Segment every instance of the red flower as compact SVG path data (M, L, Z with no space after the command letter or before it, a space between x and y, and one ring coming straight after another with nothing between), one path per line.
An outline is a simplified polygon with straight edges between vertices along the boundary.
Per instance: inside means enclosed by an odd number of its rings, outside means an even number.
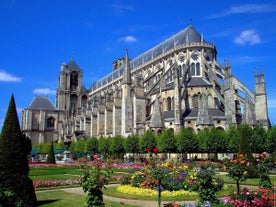
M146 149L147 152L151 152L151 148L149 147L147 148Z
M145 160L145 165L148 165L149 163L149 161L147 160Z
M154 148L153 151L154 153L158 153L159 149L158 148Z

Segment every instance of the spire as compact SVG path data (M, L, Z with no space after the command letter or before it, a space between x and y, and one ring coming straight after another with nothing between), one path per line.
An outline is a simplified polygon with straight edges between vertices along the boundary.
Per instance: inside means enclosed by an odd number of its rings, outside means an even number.
M213 121L212 117L209 113L207 105L206 95L204 94L202 94L201 99L200 107L198 113L197 121L196 124L199 125L213 125Z
M151 128L163 128L164 126L164 121L163 116L160 105L159 99L160 98L156 97L153 107L153 110L149 126Z
M126 49L125 59L124 64L125 62L124 67L124 71L123 80L123 84L130 84L131 82L130 70L129 63L128 50Z

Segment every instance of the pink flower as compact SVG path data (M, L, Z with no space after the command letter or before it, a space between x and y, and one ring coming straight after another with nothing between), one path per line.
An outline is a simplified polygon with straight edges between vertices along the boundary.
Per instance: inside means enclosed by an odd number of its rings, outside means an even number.
M98 159L99 157L96 153L93 157L94 159Z

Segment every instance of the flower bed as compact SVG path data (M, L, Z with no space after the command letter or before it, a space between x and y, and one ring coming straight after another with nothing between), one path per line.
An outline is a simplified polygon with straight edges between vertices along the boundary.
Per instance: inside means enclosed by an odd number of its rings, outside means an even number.
M154 189L148 189L136 187L134 187L127 185L121 185L116 188L118 192L125 193L125 194L142 196L144 195L156 197L158 195L158 191ZM177 196L192 195L198 195L198 193L194 192L187 191L183 190L173 191L164 190L163 192L162 190L162 196L172 197L172 198Z

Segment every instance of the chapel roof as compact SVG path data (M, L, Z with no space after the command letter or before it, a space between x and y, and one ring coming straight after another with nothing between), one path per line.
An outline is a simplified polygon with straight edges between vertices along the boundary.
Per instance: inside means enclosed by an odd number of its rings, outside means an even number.
M51 110L57 110L55 106L52 103L48 97L44 96L36 96L32 101L27 108L27 109L36 110L46 110L44 111Z

